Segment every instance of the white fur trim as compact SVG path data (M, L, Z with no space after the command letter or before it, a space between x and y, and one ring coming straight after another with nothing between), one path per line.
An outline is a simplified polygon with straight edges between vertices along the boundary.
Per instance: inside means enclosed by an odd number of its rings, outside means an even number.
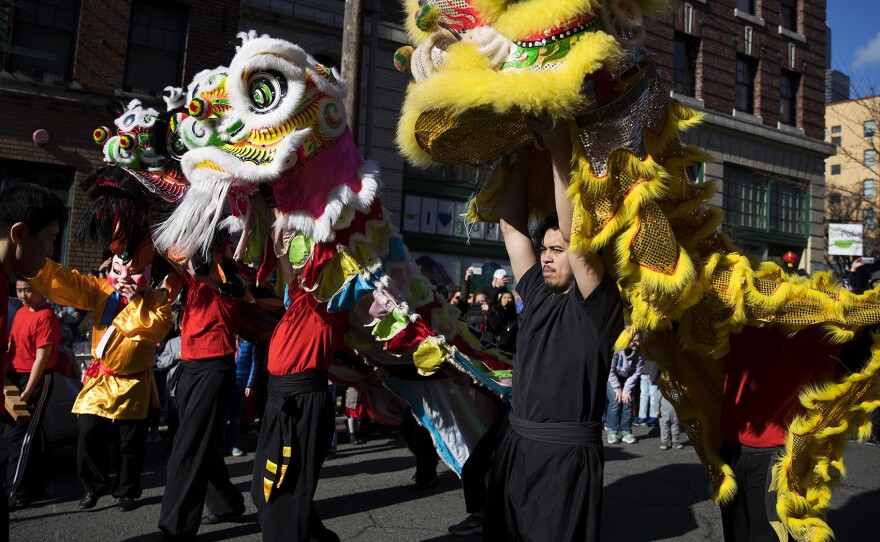
M153 235L155 245L162 252L172 251L177 254L185 255L187 259L198 251L206 255L211 246L216 228L222 214L227 193L232 183L232 177L227 173L202 168L191 172L186 175L190 183L190 188L179 201L176 208L168 219L157 227ZM192 152L184 156L185 161Z
M234 216L229 216L219 222L218 227L224 229L230 233L238 233L243 231L244 225L244 221L242 217Z

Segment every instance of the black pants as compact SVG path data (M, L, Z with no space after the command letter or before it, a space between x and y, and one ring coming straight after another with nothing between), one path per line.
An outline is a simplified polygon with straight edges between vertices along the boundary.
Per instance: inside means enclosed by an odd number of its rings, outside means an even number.
M90 414L81 414L78 419L79 431L77 455L77 473L85 488L100 495L112 492L115 497L139 498L141 494L140 478L144 457L148 424L148 419L134 420L114 420ZM110 450L111 446L117 450L117 475L115 481L110 480Z
M498 420L480 440L474 448L462 467L461 478L466 507L466 512L470 514L483 512L485 507L487 488L487 477L492 467L493 458L498 445L499 435L505 416L501 415Z
M159 528L172 538L193 538L198 531L204 506L212 513L222 517L244 512L244 498L230 480L221 449L229 403L235 381L235 367L230 358L192 362L184 361L179 369L181 373L175 393L180 419L180 425L175 437L167 468L167 480L159 518Z
M484 518L483 540L487 542L552 541L557 542L598 541L600 528L604 458L601 443L576 445L551 443L530 439L517 434L505 421L490 478Z
M314 507L314 497L321 467L330 445L334 423L333 404L328 390L326 373L303 373L283 377L269 376L267 399L254 462L254 472L251 494L256 507L264 541L294 540L300 542L315 540L330 541L339 539L335 534L324 527ZM316 376L305 383L300 379Z
M417 484L425 484L435 477L439 459L430 432L415 420L411 410L407 408L402 420L401 431L409 449L416 459L416 471L414 479Z
M7 442L8 458L6 468L6 482L10 498L14 495L40 494L42 490L41 463L43 448L43 440L41 426L52 387L52 372L46 372L37 383L27 401L28 410L31 414L31 418L18 421L9 420L10 424L5 431ZM7 384L16 386L20 391L24 390L30 377L30 373L22 373L8 372L6 378Z
M769 521L779 521L775 511L775 492L768 492L771 479L770 470L781 448L760 449L743 447L725 443L720 452L720 456L733 470L737 483L737 489L734 499L721 509L723 533L725 542L778 542L779 538Z

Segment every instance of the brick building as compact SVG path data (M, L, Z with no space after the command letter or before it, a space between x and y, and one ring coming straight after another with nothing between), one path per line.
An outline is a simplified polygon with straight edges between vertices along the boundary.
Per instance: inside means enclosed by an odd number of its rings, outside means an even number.
M9 23L0 27L0 43L4 43L0 86L0 185L22 181L37 182L55 191L68 206L72 218L59 239L55 257L73 267L85 270L95 268L103 256L97 246L80 247L69 234L87 202L79 182L102 162L101 148L91 140L93 128L114 120L105 107L113 98L125 103L135 98L159 108L165 104L157 97L166 84L182 84L200 70L222 64L229 58L230 43L238 29L239 0L216 0L205 10L206 4L183 0L174 3L115 0L30 0L26 2L0 2L0 19ZM36 130L48 132L48 142L36 145Z
M821 267L824 260L823 159L834 151L824 142L825 8L824 0L691 0L680 3L673 14L650 25L646 45L658 62L674 97L706 113L704 124L685 135L686 141L708 150L716 160L692 173L697 180L716 179L719 189L713 202L725 210L725 228L752 256L773 258L791 249L800 254L800 266L811 272ZM72 208L75 221L84 203L75 183L100 162L100 151L89 138L93 127L110 121L103 108L110 98L154 100L155 86L184 82L201 69L228 63L234 52L233 39L236 31L252 29L295 42L327 65L340 63L344 3L318 0L223 0L197 12L192 1L161 2L37 0L9 7L8 47L0 77L0 112L6 120L0 128L0 180L32 179L57 189ZM468 167L415 170L407 166L394 145L394 133L408 78L392 69L392 54L407 39L399 23L403 16L398 0L366 1L358 142L363 154L380 162L384 184L383 202L394 215L415 257L430 256L456 281L470 263L502 262L506 256L496 227L468 232L455 217L477 185L477 171ZM83 268L93 267L100 257L96 248L81 249L67 238L58 249L69 264ZM48 144L34 145L31 134L41 127L50 133ZM379 9L376 19L375 57L371 58L374 8ZM155 67L149 72L128 69L133 65Z
M708 151L716 160L692 172L697 181L716 180L718 190L713 202L724 210L724 228L752 257L777 258L790 249L799 255L798 266L810 273L825 268L824 195L824 159L833 153L833 147L823 143L826 51L825 0L690 0L680 3L675 12L649 27L646 46L660 65L662 74L676 99L705 113L704 124L685 134L683 139Z

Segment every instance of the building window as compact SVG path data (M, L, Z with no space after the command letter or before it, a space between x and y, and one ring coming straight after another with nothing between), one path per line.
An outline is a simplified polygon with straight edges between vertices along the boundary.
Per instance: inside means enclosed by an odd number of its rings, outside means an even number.
M46 80L70 80L79 8L79 2L68 0L33 0L26 2L13 2L11 38L6 50L6 59L4 70L11 72L18 72L29 76ZM9 14L1 14L8 21Z
M44 187L58 196L68 209L68 216L70 216L71 197L75 172L75 168L31 162L0 159L0 190L4 189L13 184L24 182L30 182ZM66 252L68 233L68 223L61 224L61 229L54 243L53 258L64 263L67 256Z
M872 139L874 137L876 129L876 124L874 120L868 120L863 123L864 129L864 138L868 139Z
M830 169L831 173L832 176L840 175L841 171L841 165L839 164L833 164Z
M780 78L780 122L790 126L797 126L797 96L800 80L799 75L793 72L783 71ZM839 145L839 138L836 144Z
M143 94L158 95L166 85L180 86L182 77L182 64L187 32L187 13L185 7L172 4L150 4L136 3L132 9L131 23L125 79L125 90Z
M781 0L780 5L780 26L793 32L797 32L797 0Z
M839 147L841 144L842 139L841 132L841 125L837 125L830 128L831 138L831 143Z
M872 228L874 225L874 209L863 209L863 224L865 228Z
M755 15L755 0L736 0L736 8L738 11L752 15Z
M736 67L735 110L750 114L754 114L754 82L756 70L756 63L753 59L737 54Z
M799 235L806 235L806 191L800 186L791 182L777 181L772 183L770 217L771 215L771 232Z
M865 179L863 182L863 197L867 199L874 199L876 196L876 189L875 180L871 179Z
M864 150L864 166L868 168L873 168L876 164L876 150Z
M724 185L724 204L726 221L733 226L762 230L766 229L767 207L767 184L766 180L755 178L747 171L736 168L726 167Z
M833 193L829 195L829 204L832 205L840 205L842 200L841 195L838 193Z
M696 95L696 73L697 57L699 50L699 40L678 32L676 32L674 46L674 65L673 69L674 87L674 92L684 95L692 97Z

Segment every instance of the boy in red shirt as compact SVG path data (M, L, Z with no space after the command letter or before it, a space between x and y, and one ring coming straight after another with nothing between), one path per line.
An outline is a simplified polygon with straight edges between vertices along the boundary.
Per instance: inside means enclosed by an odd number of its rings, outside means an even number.
M15 315L8 345L8 357L10 365L6 377L10 384L17 386L22 400L26 402L31 415L29 419L12 421L6 435L9 456L7 462L7 483L10 495L16 502L10 504L25 505L33 497L42 493L38 466L42 450L42 441L40 428L52 385L52 370L56 364L60 339L60 323L46 299L25 280L19 279L16 283L16 292L23 306Z

